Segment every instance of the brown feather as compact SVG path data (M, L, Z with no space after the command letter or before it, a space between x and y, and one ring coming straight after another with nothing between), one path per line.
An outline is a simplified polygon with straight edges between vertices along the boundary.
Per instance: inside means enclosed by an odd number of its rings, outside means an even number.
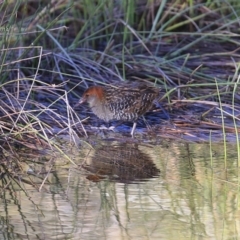
M100 118L108 122L108 121L112 120L131 121L136 122L139 117L143 115L152 108L153 103L159 95L160 89L145 83L141 83L137 82L135 83L131 83L127 82L127 83L116 84L108 86L93 86L87 89L84 93L81 102L88 102L93 112Z

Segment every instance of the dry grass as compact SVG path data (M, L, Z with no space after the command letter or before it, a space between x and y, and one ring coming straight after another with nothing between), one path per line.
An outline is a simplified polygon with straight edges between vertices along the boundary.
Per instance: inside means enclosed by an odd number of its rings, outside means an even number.
M0 113L1 151L14 152L16 146L24 146L31 149L61 149L54 139L61 134L68 134L72 142L78 142L79 137L88 136L84 126L81 122L89 116L84 107L75 112L72 108L86 87L95 84L107 84L117 81L145 79L163 88L162 106L169 111L173 123L188 135L193 131L209 130L233 133L238 142L240 108L238 103L240 99L239 78L240 45L239 40L239 1L220 2L216 1L189 1L189 5L178 1L94 1L74 0L51 1L19 1L0 5L0 17L2 25L1 54Z

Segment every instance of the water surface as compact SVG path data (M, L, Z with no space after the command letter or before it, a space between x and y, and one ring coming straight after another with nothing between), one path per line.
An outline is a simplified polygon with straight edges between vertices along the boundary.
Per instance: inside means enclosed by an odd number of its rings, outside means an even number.
M239 171L237 159L237 145L227 145L227 165L225 166L223 143L213 144L211 150L209 144L204 144L164 142L158 145L129 143L125 144L114 141L102 141L92 140L92 147L84 143L79 149L73 148L68 148L68 153L78 165L77 167L68 162L63 156L53 154L35 159L31 159L33 163L28 163L25 167L31 174L32 185L28 177L22 175L24 181L20 185L5 174L2 178L1 201L0 207L1 225L0 239L127 239L240 239L239 204Z

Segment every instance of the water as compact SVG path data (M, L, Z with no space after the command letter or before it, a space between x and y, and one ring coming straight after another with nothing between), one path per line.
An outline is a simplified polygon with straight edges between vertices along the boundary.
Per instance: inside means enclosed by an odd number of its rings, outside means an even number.
M21 186L6 175L2 178L1 189L0 219L1 227L0 239L124 239L236 239L240 239L239 172L237 160L237 145L227 145L227 165L225 169L223 143L213 144L211 150L208 144L194 144L170 142L163 142L159 145L141 145L131 142L127 144L111 141L92 141L93 149L85 143L80 149L68 148L68 153L79 166L73 166L62 156L52 154L48 157L39 158L32 162L26 164L25 169L31 172L31 180L35 185L30 184L29 175L22 176Z

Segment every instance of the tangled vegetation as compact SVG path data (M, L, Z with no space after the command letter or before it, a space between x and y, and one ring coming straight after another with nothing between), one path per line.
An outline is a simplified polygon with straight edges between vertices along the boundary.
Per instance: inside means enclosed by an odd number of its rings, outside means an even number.
M106 0L89 1L84 0L37 1L9 0L0 4L1 22L1 59L0 108L1 150L3 155L11 153L12 159L17 159L16 148L39 149L56 148L61 152L61 148L54 139L61 134L68 134L72 142L76 142L78 137L88 136L82 122L89 116L83 107L76 112L73 107L85 89L92 84L107 84L117 81L144 79L161 87L163 94L162 102L176 126L181 126L182 133L190 129L204 132L215 131L222 132L225 141L227 132L233 133L238 141L240 114L239 66L240 58L239 24L240 2L236 0L215 1L201 0L176 1L156 0L139 0L135 1L121 0L112 1Z

